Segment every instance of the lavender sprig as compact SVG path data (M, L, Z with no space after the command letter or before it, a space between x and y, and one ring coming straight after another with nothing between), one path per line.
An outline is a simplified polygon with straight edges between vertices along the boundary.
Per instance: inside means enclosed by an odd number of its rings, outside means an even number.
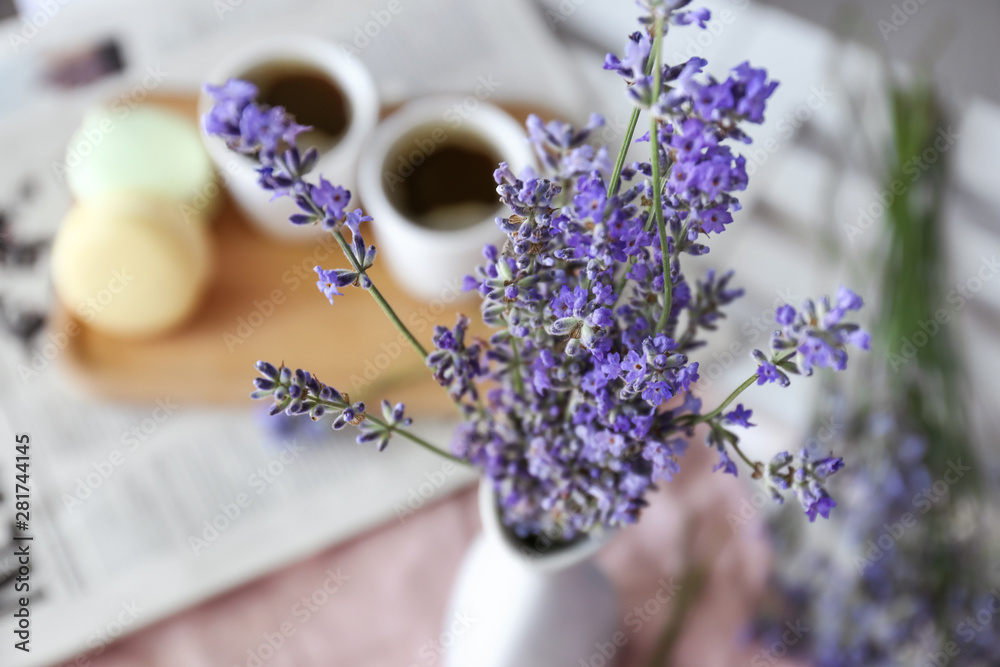
M776 321L783 327L772 337L773 358L769 361L760 350L754 350L753 355L759 362L757 384L777 382L784 386L788 385L788 378L784 371L812 375L814 369L825 367L839 371L846 369L848 355L845 347L849 344L864 350L870 349L870 335L855 324L841 321L848 312L859 310L863 307L863 300L848 288L841 286L834 304L828 297L823 297L817 306L811 299L806 301L801 311L797 311L787 303L776 310Z
M412 419L404 416L405 407L403 403L391 404L386 400L382 400L382 410L385 421L383 422L371 419L366 419L359 424L360 434L356 440L360 443L368 443L375 442L377 451L383 451L387 446L392 434L412 424Z
M379 451L384 450L393 434L397 434L434 453L459 463L465 462L438 448L408 430L413 421L404 415L405 406L401 402L393 406L387 401L382 402L383 420L369 413L363 402L351 402L349 396L322 382L308 372L298 369L293 371L284 365L277 367L265 361L258 361L255 366L262 376L254 380L255 390L250 396L254 399L270 398L275 402L270 411L273 416L282 412L290 416L308 414L314 421L333 415L332 428L337 431L349 425L357 426L361 432L356 439L359 444L374 443Z
M339 430L349 423L359 425L366 417L364 403L358 402L352 404L347 396L320 381L311 374L300 369L293 371L283 365L279 368L265 361L257 361L256 368L263 376L254 380L255 391L251 393L251 399L273 398L274 404L269 412L273 415L283 412L290 416L308 414L315 422L328 413L334 415L333 428Z
M221 86L206 85L204 90L217 101L202 122L207 133L221 137L232 150L256 158L260 165L257 170L261 188L274 192L275 197L291 196L303 212L292 216L289 222L299 225L320 223L333 234L357 277L357 284L368 292L390 320L422 357L427 358L427 351L403 323L366 273L374 258L374 246L369 253L363 250L364 244L351 248L340 230L346 223L358 241L361 237L357 226L366 219L359 210L345 215L351 192L320 178L318 184L310 184L303 178L315 165L319 153L312 147L302 156L294 144L297 135L308 128L300 125L281 107L264 108L254 101L260 91L250 82L231 79ZM321 275L321 289L332 302L338 290L323 288ZM280 156L280 146L289 146Z
M452 399L459 403L466 396L478 402L479 394L475 384L478 378L485 374L481 362L481 346L477 341L468 346L465 340L466 332L470 322L466 316L460 315L453 330L436 325L432 341L437 349L427 357L426 363L434 372L434 378L443 386L448 388Z

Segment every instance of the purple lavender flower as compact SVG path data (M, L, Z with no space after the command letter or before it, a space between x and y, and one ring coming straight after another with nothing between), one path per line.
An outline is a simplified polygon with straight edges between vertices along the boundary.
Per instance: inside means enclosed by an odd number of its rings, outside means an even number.
M351 283L352 279L348 279L352 272L344 270L334 270L328 271L318 266L313 268L318 275L317 288L327 297L331 305L334 305L334 296L343 296L343 293L339 291L339 288Z
M348 423L359 424L365 417L365 406L362 402L351 403L348 396L321 382L309 373L300 369L293 371L283 365L278 369L266 361L258 361L255 367L262 376L254 380L255 390L250 397L254 399L272 398L273 403L270 413L274 415L283 412L289 416L308 414L312 419L317 420L326 415L334 415L333 428L340 429Z
M647 34L637 31L631 35L625 49L625 57L620 60L612 53L607 54L604 64L604 69L615 71L630 82L644 75L651 48L651 43Z
M711 17L710 11L705 8L700 8L685 12L679 12L672 18L677 25L688 25L696 22L700 28L705 29Z
M323 222L324 226L331 229L344 221L344 210L351 197L351 193L342 187L333 185L325 179L320 176L318 185L310 186L310 192L313 203L324 211L325 215Z
M736 107L736 112L751 122L758 123L762 122L766 101L773 93L777 86L777 82L768 82L766 70L751 68L748 62L744 62L732 71L737 92L735 96L737 98Z
M752 416L752 410L745 409L742 403L737 405L735 410L726 413L725 418L730 424L737 425L747 428L755 426L748 421Z
M481 362L482 349L478 342L467 346L465 340L466 332L470 322L464 315L460 315L454 328L450 330L436 325L433 340L436 350L427 356L426 363L434 372L434 377L442 386L447 387L452 397L457 400L467 395L476 401L479 395L475 382L483 373Z
M388 400L383 400L381 404L384 421L380 423L370 419L363 420L359 426L360 433L356 439L359 444L375 443L377 451L382 451L386 448L391 437L397 429L408 427L412 424L412 419L404 416L405 407L403 403L398 403L393 406Z
M220 86L205 84L205 91L217 101L204 120L204 126L207 132L211 134L233 137L240 136L240 122L243 111L257 96L259 91L256 86L249 82L236 79L230 79Z
M356 226L350 226L352 233L351 253L359 268L355 269L340 269L326 270L317 265L314 269L319 276L317 286L333 305L335 296L344 296L338 289L347 286L360 287L364 289L370 289L372 282L365 272L372 267L377 253L374 245L366 246L364 238Z
M245 81L231 79L221 86L205 85L205 90L216 102L203 121L204 128L208 133L222 137L231 149L248 154L260 153L266 160L273 160L281 143L294 145L296 136L309 128L299 125L279 107L267 109L253 102L259 92L254 85Z
M550 121L546 124L537 116L533 114L527 118L527 127L530 141L543 165L550 169L561 169L575 175L592 171L596 163L602 160L600 154L595 154L592 148L583 144L594 130L604 125L604 120L599 114L592 114L589 123L583 128L576 130L569 125L557 120ZM581 160L587 168L581 170ZM501 163L501 170L506 166Z
M759 362L757 374L758 375L757 384L760 385L776 382L786 385L790 382L786 376L773 364L765 359Z
M365 222L372 222L372 217L364 215L360 208L348 213L345 217L344 226L348 227L354 234L360 234L360 225Z
M836 502L830 497L824 489L819 489L819 492L815 494L809 494L809 498L801 500L805 508L805 512L811 522L814 522L817 514L825 519L828 519L833 508L836 506Z
M700 211L698 215L701 223L701 231L707 233L721 233L725 231L725 225L731 223L733 219L731 214L723 208L713 208L706 210Z
M652 463L651 480L671 481L674 475L680 472L679 457L686 451L687 441L681 437L666 442L648 441L643 450L643 457Z
M713 471L717 471L721 470L724 474L730 474L734 476L738 476L738 469L735 462L730 457L726 449L719 449L719 462L713 467Z
M811 523L819 516L827 520L836 504L822 484L845 465L842 458L829 456L814 461L809 450L804 449L800 451L797 461L789 452L780 452L765 466L760 466L760 474L772 496L778 503L782 503L784 498L783 493L788 490L792 490L802 506Z
M870 336L855 324L842 322L847 312L859 310L863 305L862 299L848 289L841 286L836 304L832 306L827 296L820 299L818 305L809 299L799 312L786 303L776 310L776 320L783 328L776 332L772 340L773 357L770 361L759 349L752 352L758 363L758 384L776 381L786 385L789 379L780 368L790 372L811 375L815 368L831 368L838 371L846 369L848 355L846 348L848 344L866 350L870 347Z
M783 326L790 326L793 322L795 318L796 312L792 306L786 304L778 307L776 311L776 321Z

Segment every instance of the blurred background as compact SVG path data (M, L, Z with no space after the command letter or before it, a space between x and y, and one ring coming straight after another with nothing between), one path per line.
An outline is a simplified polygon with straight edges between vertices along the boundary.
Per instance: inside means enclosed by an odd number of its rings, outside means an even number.
M51 284L51 242L74 203L64 172L75 131L96 103L127 110L155 102L194 120L199 86L228 54L267 36L319 35L362 61L376 80L383 116L408 101L443 92L497 105L521 120L529 111L582 124L594 110L607 120L595 138L617 151L632 109L618 77L600 68L607 51L621 52L638 11L630 0L330 0L0 1L0 421L5 459L0 457L0 527L3 624L15 607L14 582L14 432L31 435L33 652L29 657L0 646L1 664L192 665L434 665L449 639L442 618L454 569L478 527L470 478L419 452L394 447L378 457L327 431L266 420L247 399L256 358L335 369L370 403L388 392L414 402L424 435L444 443L453 424L419 379L420 365L391 350L396 336L362 310L330 306L311 288L320 245L271 241L237 222L232 205L224 201L213 229L212 280L202 303L180 327L150 340L120 340L93 330L58 303ZM831 491L840 504L829 524L810 524L795 510L774 507L752 480L716 479L696 446L680 479L658 494L641 526L618 537L599 557L622 595L622 617L650 602L668 578L683 591L627 629L630 641L613 657L626 665L1000 665L993 615L1000 606L1000 553L996 544L997 398L1000 394L1000 186L1000 4L990 0L871 2L709 0L713 18L705 31L675 29L664 42L667 63L705 56L717 77L746 59L781 82L745 154L751 178L740 217L701 265L732 270L748 294L734 304L703 356L700 390L708 402L723 397L755 368L749 351L767 345L776 306L849 285L865 298L864 324L874 335L873 351L844 376L795 384L794 395L764 386L747 397L758 425L745 439L757 458L800 447L843 455L848 465ZM430 305L390 287L405 313L428 325L454 319L454 297ZM342 334L361 345L348 366L340 366L331 342Z

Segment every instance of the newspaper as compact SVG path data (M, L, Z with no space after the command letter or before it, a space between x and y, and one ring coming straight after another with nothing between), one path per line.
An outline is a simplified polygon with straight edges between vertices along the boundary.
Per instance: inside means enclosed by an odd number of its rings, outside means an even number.
M386 520L403 521L414 511L471 480L471 474L455 464L397 441L383 454L354 443L352 434L308 429L282 436L261 424L261 413L241 408L215 409L185 405L167 396L146 407L115 407L81 399L65 390L55 370L25 386L9 382L0 398L6 418L0 434L4 456L0 468L4 500L0 505L5 523L15 519L18 435L29 436L29 517L19 531L5 524L8 535L29 536L30 557L30 653L18 656L10 641L17 598L10 581L0 592L3 632L0 665L49 664L87 649L98 650L114 637ZM424 423L420 431L428 440L447 444L452 424ZM15 549L6 549L0 562L0 578L18 569ZM18 377L6 360L3 377Z

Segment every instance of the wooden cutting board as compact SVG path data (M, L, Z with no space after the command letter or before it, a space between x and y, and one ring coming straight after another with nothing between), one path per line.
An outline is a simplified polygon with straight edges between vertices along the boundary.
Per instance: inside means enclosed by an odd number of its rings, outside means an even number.
M60 360L72 378L87 391L113 399L144 402L167 396L185 403L240 403L248 401L258 359L311 370L322 380L372 405L383 397L405 401L413 413L456 414L444 390L434 382L419 356L400 336L368 294L352 288L332 306L317 288L313 266L346 267L347 263L331 237L302 244L283 243L262 235L246 222L235 205L226 198L213 224L214 276L198 312L181 327L167 335L147 340L124 340L102 334L78 322L80 333L71 338ZM434 324L453 325L459 311L469 314L475 335L488 336L490 331L480 322L477 296L460 295L451 303L422 303L408 296L386 273L384 259L379 257L369 275L399 315L428 349ZM194 117L195 102L193 98L157 99L156 103L181 110ZM66 331L73 317L57 305L50 322L51 331ZM522 120L528 112L524 109L507 109Z

